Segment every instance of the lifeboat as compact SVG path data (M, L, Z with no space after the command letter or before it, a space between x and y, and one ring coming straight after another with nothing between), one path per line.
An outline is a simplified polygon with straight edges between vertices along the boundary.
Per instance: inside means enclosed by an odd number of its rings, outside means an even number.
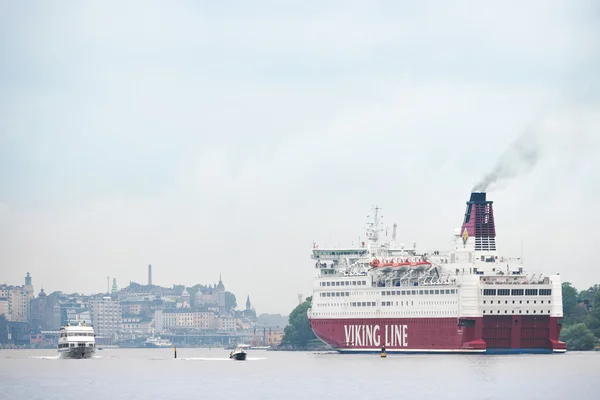
M412 267L416 267L420 266L431 265L430 261L410 261L409 259L401 260L383 260L381 261L377 259L373 259L369 264L370 266L375 268L379 268L385 271L389 271L393 268Z

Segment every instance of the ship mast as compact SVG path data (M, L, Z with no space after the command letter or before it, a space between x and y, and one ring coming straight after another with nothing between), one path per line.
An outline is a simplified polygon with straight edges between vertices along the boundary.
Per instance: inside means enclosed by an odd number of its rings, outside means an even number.
M382 217L378 212L382 209L377 206L373 206L373 218L372 222L367 222L366 229L366 234L369 241L368 246L369 251L373 252L377 246L379 238L379 233L383 230L380 226L381 221ZM368 218L371 217L369 214Z

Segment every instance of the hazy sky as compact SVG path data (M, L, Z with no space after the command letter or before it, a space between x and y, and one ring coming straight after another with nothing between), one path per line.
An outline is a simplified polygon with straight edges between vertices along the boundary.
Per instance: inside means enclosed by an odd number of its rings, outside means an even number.
M495 201L499 250L518 257L522 248L528 268L534 272L558 272L581 289L600 282L596 250L600 241L600 30L600 7L590 1L471 2L323 1L287 1L166 2L152 1L54 2L2 1L0 7L0 283L21 284L28 270L37 290L93 293L106 290L106 276L115 277L121 288L131 281L146 283L148 264L152 264L155 285L215 283L221 272L227 289L235 293L241 305L249 293L258 312L289 312L297 303L297 293L311 294L314 269L309 254L310 243L344 245L359 241L370 206L378 203L388 224L398 223L398 241L429 249L446 249L454 229L460 225L470 190L518 136L529 130L535 132L541 158L531 171L490 190L488 197Z

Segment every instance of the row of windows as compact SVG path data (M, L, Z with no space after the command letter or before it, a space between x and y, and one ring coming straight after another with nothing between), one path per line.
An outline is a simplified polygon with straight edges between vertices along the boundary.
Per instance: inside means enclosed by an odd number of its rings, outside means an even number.
M314 305L320 307L343 306L347 306L349 305L353 307L370 306L376 306L377 302L351 302L349 303L317 303ZM414 301L380 301L381 306L414 306ZM418 302L417 306L445 305L450 304L457 304L457 301L431 301L429 302Z
M529 296L538 296L536 295L545 296L550 296L553 289L491 289L483 289L483 295L488 296L510 296L508 295L516 296L520 296L524 295Z
M533 302L533 304L537 304L537 300L532 300ZM519 304L523 304L523 300L519 300ZM551 304L551 300L547 300L547 304ZM526 304L530 304L530 300L528 300L527 299ZM542 300L541 299L540 304L544 304L544 300ZM494 301L492 300L491 299L490 304L494 304ZM505 300L505 304L508 304L508 300ZM512 304L515 304L515 300L512 300ZM502 301L498 300L498 304L501 304L501 302ZM485 301L484 299L483 304L486 304L486 300Z
M315 251L316 256L317 255L338 255L336 256L343 255L354 255L361 256L367 253L367 251L366 250L360 251L332 251L319 250Z
M320 297L339 297L350 296L350 292L322 292L321 294L320 292Z
M366 285L366 281L338 281L330 282L332 281L329 281L325 282L320 282L320 286L339 286L362 285Z
M489 310L488 309L487 314L494 314L494 312L493 310ZM544 312L543 310L537 310L538 311L539 311L539 314L543 314ZM496 314L500 314L502 310L498 310L497 309ZM528 314L530 313L530 310L525 310L525 313ZM508 314L508 310L504 310L504 314ZM523 313L523 310L519 310L518 313L521 314ZM534 310L531 311L533 312L531 313L536 314L536 310ZM486 310L483 310L483 314L486 314ZM515 314L515 310L512 310L512 314ZM548 310L547 313L550 314L550 310Z
M62 332L64 333L60 333L60 337L66 337L87 336L94 336L94 333L92 332Z
M353 307L372 307L377 305L377 302L352 302L349 304Z
M313 312L312 316L330 317L337 316L360 316L362 317L370 315L375 316L387 315L394 316L437 316L444 315L457 316L457 310L449 310L427 311L413 311L409 310L407 311L392 311L388 312L372 311L348 312L349 311L335 312Z
M408 290L386 291L382 291L382 295L421 295L428 295L451 294L456 294L456 289L431 289L429 290Z

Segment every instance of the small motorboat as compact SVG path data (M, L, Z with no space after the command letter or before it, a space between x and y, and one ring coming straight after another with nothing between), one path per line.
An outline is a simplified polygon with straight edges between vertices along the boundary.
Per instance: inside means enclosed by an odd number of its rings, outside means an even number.
M246 360L247 353L241 348L239 346L237 349L231 352L229 358L235 360Z

